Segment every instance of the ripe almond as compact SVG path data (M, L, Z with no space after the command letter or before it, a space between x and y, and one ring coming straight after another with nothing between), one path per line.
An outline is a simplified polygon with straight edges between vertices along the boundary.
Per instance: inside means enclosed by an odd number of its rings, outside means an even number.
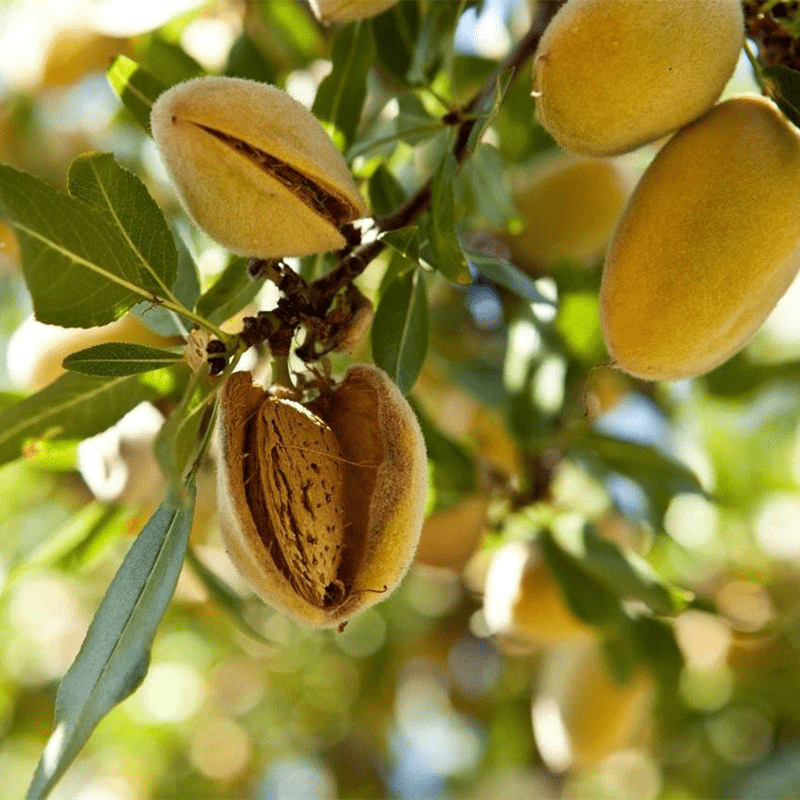
M715 102L732 75L744 42L744 25L741 0L568 0L553 17L540 41L534 60L534 80L539 120L563 148L585 155L602 156L626 153L682 127L707 111Z
M800 135L771 102L759 97L737 97L722 103L672 137L646 170L620 219L607 253L600 294L601 325L606 344L615 366L636 377L651 380L672 380L704 374L737 353L757 330L794 279L800 263Z
M315 117L305 107L279 88L251 80L225 77L202 77L183 82L165 91L154 103L150 118L153 137L185 209L203 230L225 247L241 255L264 258L299 256L339 249L346 244L339 230L344 225L369 213L341 154Z
M412 562L421 531L427 483L427 463L421 430L407 401L384 372L370 365L353 365L339 384L323 389L318 397L305 405L268 392L253 384L250 373L235 373L222 390L218 437L219 448L218 493L222 532L232 560L264 601L304 624L319 628L342 625L358 611L384 599L399 583Z

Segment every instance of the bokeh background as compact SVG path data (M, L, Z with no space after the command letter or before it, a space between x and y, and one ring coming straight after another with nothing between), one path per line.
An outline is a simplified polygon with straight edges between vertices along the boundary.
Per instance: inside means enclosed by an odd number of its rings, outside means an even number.
M547 302L520 308L486 278L458 290L442 279L431 281L431 349L412 397L438 435L437 476L421 558L396 594L351 622L342 633L305 631L255 600L227 560L218 535L210 462L192 538L195 566L185 569L154 646L150 670L141 688L107 717L51 796L71 800L363 798L535 798L543 800L699 800L711 797L800 798L800 283L792 287L745 351L707 377L665 384L642 384L606 368L595 303L602 255L561 256L529 265ZM309 106L329 67L331 31L317 23L305 5L285 0L199 3L195 0L6 0L0 3L0 159L63 188L69 161L90 149L111 153L142 178L190 245L206 285L222 269L228 256L183 219L152 142L124 111L104 76L111 59L125 53L168 83L205 72L234 74L277 83ZM90 441L46 448L0 469L0 799L22 798L52 726L55 692L116 569L164 489L149 447L167 408L143 407L120 426ZM568 532L588 522L602 539L646 562L693 601L664 623L677 647L665 650L663 673L635 660L625 683L615 683L607 662L608 631L597 631L573 615L536 542L544 528ZM515 177L554 149L535 121L527 74L515 84L471 167L460 178L465 239L477 250L512 258L507 233L532 225L512 192ZM526 29L536 9L521 2L485 3L481 9L457 7L454 44L427 91L407 92L375 64L362 128L387 131L403 113L443 113L438 98L462 102ZM34 325L12 231L0 219L0 394L3 406L53 380L65 353L77 348L65 333ZM355 157L352 168L364 178L381 162L410 190L429 176L439 142L420 137ZM575 424L623 443L616 462L561 445ZM664 477L662 456L691 469L703 491L684 492ZM634 182L658 148L654 145L617 161L622 174ZM725 95L758 91L744 58ZM361 288L374 297L388 264L380 259L365 273ZM553 223L568 230L582 223L560 210L552 199ZM475 471L465 481L455 467Z

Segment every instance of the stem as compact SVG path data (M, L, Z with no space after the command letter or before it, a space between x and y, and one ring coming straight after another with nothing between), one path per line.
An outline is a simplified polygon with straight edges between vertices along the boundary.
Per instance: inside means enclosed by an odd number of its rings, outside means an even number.
M763 94L769 97L773 97L773 94L766 85L763 75L761 67L756 56L751 50L750 46L747 40L744 41L744 50L753 70L754 76Z
M473 98L454 112L465 118L459 125L453 152L459 165L468 157L467 146L470 134L480 117L474 113L494 90L497 80L503 73L511 72L509 84L515 79L524 63L532 56L549 21L563 2L546 4L534 18L529 29L509 55L503 61ZM379 239L357 249L343 258L335 268L310 285L311 306L318 315L325 313L337 292L363 272L366 268L386 247ZM412 197L388 215L374 219L379 231L384 232L404 227L413 223L429 208L432 194L432 178L429 178Z
M272 383L292 390L296 389L289 368L289 361L288 356L273 356L271 363L272 367Z
M194 323L199 327L204 329L213 334L227 345L235 338L227 334L218 327L201 316L189 310L178 301L172 301L158 297L157 304L162 306L184 317ZM154 296L148 295L146 296L152 300Z

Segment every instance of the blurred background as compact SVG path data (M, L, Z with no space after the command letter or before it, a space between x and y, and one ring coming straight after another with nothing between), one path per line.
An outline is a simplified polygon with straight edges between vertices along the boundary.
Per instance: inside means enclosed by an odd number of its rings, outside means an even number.
M795 283L745 351L703 379L644 385L608 368L596 312L603 249L625 198L658 146L609 162L577 162L559 154L535 120L526 68L455 185L463 241L474 255L475 284L457 289L438 275L430 280L431 345L412 398L423 419L431 462L432 493L418 562L395 595L352 621L342 633L305 631L254 599L225 556L215 517L212 459L207 466L192 538L192 556L156 639L149 673L140 689L106 718L51 796L72 800L362 798L535 798L545 800L697 800L710 797L800 798L800 285ZM291 0L207 2L192 0L0 0L0 160L63 188L70 160L90 150L109 152L142 178L192 252L206 287L227 263L227 255L184 218L150 139L123 109L105 72L116 55L126 54L167 84L203 73L231 74L275 83L309 106L330 67L331 44L341 29L320 25L306 5ZM116 427L90 440L47 445L0 471L0 799L22 798L52 726L55 692L118 565L164 490L151 445L170 405L141 405ZM538 8L525 2L406 3L367 24L379 38L410 5L447 35L417 39L421 79L413 87L377 57L350 162L361 180L385 168L409 194L429 176L444 142L432 121L471 96L527 28ZM126 319L89 339L33 322L12 230L0 220L0 408L57 378L64 355L102 340L161 341L146 317ZM623 616L597 621L581 602L595 590L555 556L576 541L606 543L671 596L668 613L604 584ZM543 303L523 304L481 273L480 256L511 260L535 278ZM365 272L360 288L374 299L391 264L384 256ZM758 91L744 58L725 95ZM308 275L325 265L297 263Z

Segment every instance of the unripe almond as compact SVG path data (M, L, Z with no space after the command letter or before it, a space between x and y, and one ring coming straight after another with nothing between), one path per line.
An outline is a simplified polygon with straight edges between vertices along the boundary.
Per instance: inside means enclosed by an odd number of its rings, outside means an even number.
M615 162L610 160L579 158L562 153L556 153L519 170L513 180L513 195L524 226L519 233L509 239L514 262L534 274L539 273L546 267L561 261L589 264L602 256L629 193L629 181Z
M606 344L616 366L634 376L650 380L677 379L704 374L737 352L760 326L795 277L800 261L800 135L768 100L755 97L738 97L720 104L701 119L681 130L665 145L644 174L624 211L608 250L600 294L601 323Z
M566 604L561 590L537 548L518 542L512 542L500 548L494 555L489 565L484 592L484 616L490 631L509 643L524 646L543 646L594 637L593 629L573 614Z
M222 77L201 77L177 84L160 95L151 112L152 135L183 205L198 225L223 246L241 255L264 258L299 256L339 249L346 244L339 227L369 213L343 158L318 121L303 105L276 87L246 79Z
M221 530L232 560L263 600L300 622L319 629L343 624L358 611L384 599L399 583L411 564L420 537L426 493L427 465L421 430L407 401L384 372L368 365L353 365L339 384L323 390L317 399L305 405L268 393L253 384L249 373L235 373L222 390L218 437L219 448L218 491Z
M581 643L554 650L547 654L542 664L539 686L532 708L533 729L538 751L547 765L553 771L591 768L613 752L631 746L644 724L653 699L655 686L651 675L642 668L637 668L625 683L617 683L609 671L598 645Z
M449 508L433 513L425 520L416 556L416 562L427 566L461 571L477 548L485 527L489 500L481 495L473 495Z
M314 12L319 19L324 22L346 22L373 17L397 4L400 0L310 0Z
M716 101L733 72L744 42L744 24L740 0L569 0L553 18L542 37L534 59L534 80L539 120L563 148L586 155L602 156L625 153L682 127L707 111Z
M132 343L157 347L171 347L182 342L181 337L163 337L148 327L133 313L128 313L120 319L105 325L88 328L67 328L42 323L30 317L16 330L10 339L7 354L7 362L10 375L16 385L39 391L65 373L62 361L69 355L95 345L110 342Z

